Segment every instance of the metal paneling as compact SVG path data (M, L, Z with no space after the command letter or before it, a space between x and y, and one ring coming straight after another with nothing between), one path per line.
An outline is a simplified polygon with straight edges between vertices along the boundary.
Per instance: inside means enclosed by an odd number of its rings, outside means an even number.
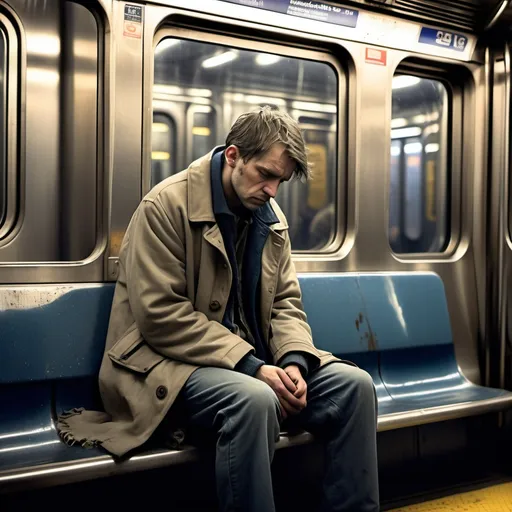
M124 35L124 2L115 2L114 7L114 21L115 31L119 40L116 50L115 59L115 96L114 129L115 135L113 151L113 173L111 207L110 256L117 256L125 230L132 215L141 198L142 191L141 152L142 112L142 83L143 79L142 56L142 38L136 38ZM152 127L152 119L149 119L147 127ZM147 111L148 115L152 115L151 105ZM145 20L144 6L142 8L143 20ZM145 21L143 23L145 32Z
M61 209L60 250L59 259L65 261L73 261L85 259L91 254L96 244L97 220L97 129L98 73L98 28L95 20L85 8L76 4L68 4L64 4L62 24L62 60L61 119L60 128L61 132L60 197L59 201Z
M20 220L14 230L0 247L0 282L58 282L92 280L101 280L103 275L102 243L103 209L104 163L102 151L105 146L103 135L102 74L103 52L108 55L108 48L103 45L103 26L100 20L107 17L100 7L88 3L87 7L98 8L95 13L72 2L27 2L23 0L12 0L8 5L18 28L21 46L20 59L22 104L19 117L22 128L19 139L10 139L19 152L21 163L18 169L20 192ZM78 264L64 262L80 260Z

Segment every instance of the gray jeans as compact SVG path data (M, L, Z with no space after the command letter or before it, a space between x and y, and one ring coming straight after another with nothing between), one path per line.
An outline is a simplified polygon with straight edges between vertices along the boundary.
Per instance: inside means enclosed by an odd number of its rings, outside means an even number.
M188 380L182 392L183 403L188 425L213 432L216 438L216 481L219 504L222 511L269 512L275 511L270 468L280 431L280 409L276 395L268 385L252 377L233 371L205 366L195 371ZM331 363L307 376L307 407L292 419L299 426L324 441L326 466L320 511L379 511L376 439L376 399L372 379L364 370L341 363Z

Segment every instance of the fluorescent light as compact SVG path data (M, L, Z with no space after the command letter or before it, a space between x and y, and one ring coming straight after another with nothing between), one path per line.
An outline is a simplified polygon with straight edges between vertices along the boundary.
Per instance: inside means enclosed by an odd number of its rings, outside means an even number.
M418 77L407 75L402 75L398 76L395 76L392 81L392 90L399 89L409 87L417 84L420 82L420 78Z
M193 135L202 136L210 136L211 132L210 128L206 127L201 127L197 126L192 128L192 133Z
M243 102L245 98L244 94L240 93L233 93L227 92L225 93L224 94L224 98L227 100L231 100L237 102Z
M161 84L155 84L153 90L154 93L168 94L173 95L179 95L183 94L183 89L180 87Z
M179 39L175 39L167 38L168 39L163 39L157 46L155 50L155 54L159 54L166 50L167 49L176 45L179 43Z
M208 113L212 112L212 107L211 107L207 105L195 105L194 108L194 113Z
M153 123L152 127L152 131L156 133L165 133L169 132L169 126L165 123Z
M401 152L401 150L399 146L391 146L390 151L391 156L399 156Z
M439 132L439 124L435 123L437 124L433 124L426 127L423 132L424 133L424 137L426 137L431 134L434 134Z
M391 131L391 138L393 139L410 137L419 136L421 133L421 128L417 127L411 127L407 128L397 129Z
M416 154L421 153L423 145L419 142L415 142L413 143L405 144L404 148L404 152L407 154Z
M268 54L263 53L256 56L255 60L256 64L261 65L259 66L264 66L273 64L277 62L282 58L276 55Z
M202 62L202 68L210 68L222 65L231 61L237 58L238 54L234 51L228 51L223 53L209 58Z
M425 146L425 152L428 153L434 153L439 151L439 144L435 143L430 143Z
M280 98L269 97L253 95L248 95L244 98L248 103L259 104L272 104L281 106L285 106L286 102L284 99Z
M188 94L192 96L211 97L212 95L212 91L208 89L195 88L191 88L187 90Z
M406 126L408 123L406 119L404 118L396 118L391 120L391 128L400 128Z
M152 151L152 160L169 160L170 158L170 154L169 152L157 151Z
M292 108L300 110L331 113L336 113L337 109L336 105L329 104L325 104L310 102L296 101L292 101Z

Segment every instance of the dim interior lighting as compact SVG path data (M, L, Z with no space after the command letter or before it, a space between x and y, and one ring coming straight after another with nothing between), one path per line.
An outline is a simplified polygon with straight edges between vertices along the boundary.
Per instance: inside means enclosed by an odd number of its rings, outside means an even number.
M159 54L161 53L167 49L177 45L179 41L180 40L176 39L166 38L168 39L163 39L157 46L155 52L155 54Z
M197 126L199 127L193 127L192 129L192 133L193 135L202 136L210 136L211 132L210 128L206 127L201 127Z
M292 108L300 110L312 111L316 112L335 113L338 111L336 105L329 104L325 104L310 102L296 101L292 101Z
M259 66L264 66L273 64L277 62L282 58L278 56L270 54L260 54L256 56L255 60L256 64L261 65Z
M396 118L391 120L391 128L400 128L406 126L408 123L406 119L404 118Z
M270 104L282 106L286 106L286 102L284 99L280 98L269 97L253 95L248 95L244 98L248 103L257 104Z
M411 127L407 128L397 129L391 131L391 138L393 139L409 137L419 136L422 132L421 128L417 127Z
M169 152L159 151L153 151L152 154L152 160L169 160L170 158L170 154Z
M222 65L231 61L237 58L238 54L234 51L228 51L223 53L209 58L202 62L202 68L210 68Z
M152 131L156 133L165 133L169 132L169 127L167 124L163 123L153 123L152 127Z
M183 94L183 89L180 87L161 84L155 84L153 90L154 93L168 94L173 95L178 95Z
M400 147L396 146L391 146L390 151L391 156L398 156L400 155L401 151Z
M430 143L425 146L425 152L428 153L434 153L439 151L439 144L437 143Z
M212 91L208 89L194 88L189 88L187 92L189 95L194 96L207 97L211 97L212 95Z
M416 154L421 153L423 145L419 142L413 142L415 143L411 143L405 144L404 148L404 152L407 154Z
M416 85L420 82L420 78L413 76L405 75L401 75L393 78L392 83L392 89L394 90L408 87Z

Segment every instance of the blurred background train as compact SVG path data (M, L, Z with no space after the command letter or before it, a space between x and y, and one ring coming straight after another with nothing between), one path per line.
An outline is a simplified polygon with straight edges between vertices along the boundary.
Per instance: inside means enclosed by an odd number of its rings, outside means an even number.
M348 0L341 2L250 0L167 0L135 2L112 0L0 0L0 284L83 283L116 281L119 246L134 209L150 188L222 143L236 116L264 104L287 110L303 128L314 177L308 184L295 181L281 188L277 199L288 218L297 272L432 271L441 276L446 291L458 363L470 380L512 389L511 308L512 251L510 193L510 40L511 2L502 0Z

